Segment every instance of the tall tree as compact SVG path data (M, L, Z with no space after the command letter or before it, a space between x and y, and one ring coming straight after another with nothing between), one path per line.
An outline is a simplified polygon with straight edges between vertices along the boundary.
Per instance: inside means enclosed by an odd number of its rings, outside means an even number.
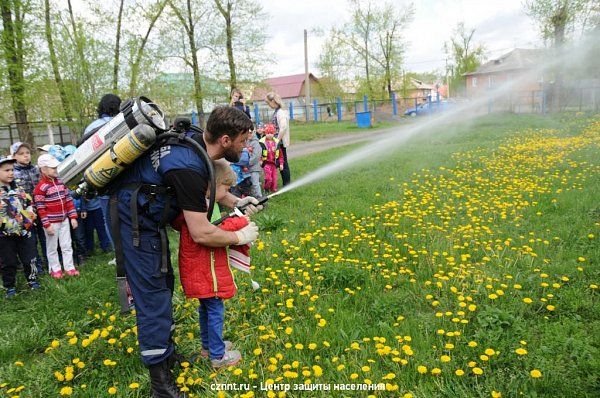
M233 39L232 16L232 0L214 0L216 6L219 12L223 17L225 24L226 46L226 52L228 61L230 78L229 81L231 90L237 87L236 69L233 51Z
M524 4L525 12L537 22L541 30L542 36L545 40L551 40L555 53L555 57L561 57L560 53L569 33L574 31L576 25L581 19L585 19L590 16L589 10L597 9L597 1L589 0L527 0ZM562 89L564 78L559 64L554 70L554 83L551 88L550 102L550 106L553 111L559 111L562 107ZM596 5L590 9L590 3ZM583 25L587 23L584 20Z
M88 89L88 93L91 98L95 98L95 87L90 70L89 63L84 50L84 45L85 39L82 33L78 30L77 25L73 11L71 0L67 0L69 16L69 18L71 25L73 42L75 46L76 51L79 57L79 62L82 69L84 79L84 83Z
M368 94L372 95L373 90L371 80L371 65L372 53L371 42L375 21L375 17L372 11L373 7L370 0L364 6L360 0L349 0L350 5L354 11L353 12L351 22L344 25L341 31L337 31L337 39L348 46L357 53L363 63Z
M454 35L449 42L444 43L444 48L452 63L452 69L450 83L452 92L464 92L465 88L465 79L464 74L475 70L480 65L484 57L485 49L483 45L473 43L475 29L467 30L462 22L460 22L454 32Z
M23 55L24 45L24 33L23 26L28 4L24 4L19 0L0 0L0 10L2 14L3 29L1 38L4 55L8 73L8 80L11 94L12 104L20 140L28 143L34 146L34 139L28 124L28 116L25 101L25 88L26 84L24 76L24 59Z
M140 42L131 65L131 76L129 90L129 95L133 96L136 94L141 62L144 55L144 51L149 39L149 37L156 23L169 1L167 0L158 0L148 13L149 17L149 25L144 36Z
M45 25L45 32L49 55L55 80L59 93L65 117L68 121L72 121L73 119L66 90L65 86L60 73L52 32L52 26L50 8L50 0L45 0L44 3Z
M374 60L380 65L384 72L384 80L389 98L392 96L392 83L393 79L397 78L400 72L402 63L402 55L404 48L401 35L402 30L406 27L407 23L412 20L413 12L412 4L401 13L398 12L391 3L385 3L382 10L377 13L375 18L377 39L379 46L379 56L374 57Z
M576 24L582 19L590 15L586 12L590 9L590 4L597 3L591 0L526 0L524 6L526 14L533 18L539 26L543 39L552 40L554 47L560 47L564 42L569 31L573 31Z
M124 0L119 0L119 9L117 18L116 35L114 55L113 73L113 77L112 88L114 92L118 91L119 64L120 52L121 27L124 4Z
M267 42L266 29L263 28L264 22L268 17L259 4L255 2L249 2L245 0L212 0L216 13L222 17L220 22L209 33L207 42L218 55L218 62L226 63L228 68L230 90L246 82L258 80L261 75L262 66L270 62L270 58L265 50L265 46Z
M345 79L358 81L359 90L370 95L383 95L385 91L390 96L393 89L393 83L398 77L401 70L404 45L401 33L412 19L413 11L412 5L403 6L401 11L397 3L389 2L377 5L368 0L349 0L349 4L353 11L351 20L340 27L333 27L330 32L330 38L326 43L329 49L337 49L334 53L321 56L320 65L324 66L331 63L332 54L340 57L339 63L347 66L345 73Z
M195 25L197 20L194 18L191 0L186 0L185 16L177 4L173 0L169 0L169 5L177 17L180 23L185 29L189 47L189 58L184 55L183 60L193 70L194 84L194 99L196 104L196 108L199 116L199 121L201 125L204 125L204 119L203 96L202 85L200 73L200 67L198 59L198 46L196 42L196 38ZM200 19L207 11L205 9L198 19Z

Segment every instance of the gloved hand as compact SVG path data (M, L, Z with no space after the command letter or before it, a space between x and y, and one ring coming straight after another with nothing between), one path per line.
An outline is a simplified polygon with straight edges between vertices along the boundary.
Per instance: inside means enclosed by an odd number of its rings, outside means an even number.
M258 205L258 200L251 196L247 196L247 197L240 199L235 203L235 207L241 209L241 207L246 206L243 210L244 214L249 216L257 213L263 209L263 205Z
M257 239L258 235L258 226L254 222L250 222L247 226L235 232L238 239L237 245L242 245L250 243Z

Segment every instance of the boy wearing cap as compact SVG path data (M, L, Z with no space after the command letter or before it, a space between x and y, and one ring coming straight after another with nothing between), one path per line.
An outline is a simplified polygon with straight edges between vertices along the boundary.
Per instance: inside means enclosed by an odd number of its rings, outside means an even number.
M28 143L24 143L19 141L11 145L10 149L11 157L15 159L14 172L15 182L20 186L33 198L33 191L40 179L40 173L39 168L31 163L31 147ZM46 244L43 226L37 220L34 226L33 237L35 242L36 256L36 264L38 274L43 274L42 260L37 250L37 240L41 243L43 258L47 265L46 250Z
M14 159L0 156L0 257L3 263L2 270L3 285L6 290L6 298L13 298L16 294L16 274L19 261L23 264L23 269L29 285L31 289L38 289L40 286L37 280L35 264L36 258L35 242L30 231L35 217L31 196L21 187L14 182Z
M41 172L42 178L34 190L35 203L37 207L38 214L45 230L47 245L47 254L50 271L50 275L55 279L59 279L63 277L57 249L59 243L62 253L63 265L67 275L73 276L80 275L73 265L73 254L69 223L73 229L77 228L77 213L72 199L66 187L58 178L57 168L59 161L50 154L43 154L38 159L38 166Z

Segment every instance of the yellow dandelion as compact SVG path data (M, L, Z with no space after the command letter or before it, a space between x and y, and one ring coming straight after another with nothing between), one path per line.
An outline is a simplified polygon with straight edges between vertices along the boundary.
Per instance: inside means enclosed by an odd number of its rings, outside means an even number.
M312 367L313 371L315 377L319 377L322 376L323 372L323 371L321 367L317 365L313 365Z
M532 378L538 378L542 377L542 373L538 370L536 369L534 369L530 371L530 374Z
M515 351L515 353L522 356L522 355L526 355L528 353L526 349L521 348L517 348Z

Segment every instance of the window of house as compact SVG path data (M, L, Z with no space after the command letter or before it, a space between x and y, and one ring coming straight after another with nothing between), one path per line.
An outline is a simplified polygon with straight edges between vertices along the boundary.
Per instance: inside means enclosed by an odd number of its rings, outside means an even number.
M493 75L489 75L488 78L488 87L493 87L495 83L495 76Z
M477 77L473 77L472 80L472 87L477 87Z

